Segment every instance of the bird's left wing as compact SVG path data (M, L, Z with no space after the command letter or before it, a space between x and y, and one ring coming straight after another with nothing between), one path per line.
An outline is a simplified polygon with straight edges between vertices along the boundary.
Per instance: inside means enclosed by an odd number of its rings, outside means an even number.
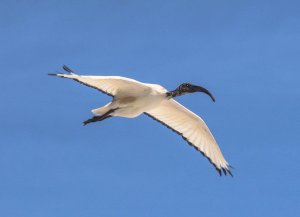
M226 175L228 173L232 176L229 166L221 152L221 151L209 129L203 120L198 116L174 100L170 99L162 102L159 106L152 110L144 113L164 125L183 137L184 141L185 140L203 154L215 167L221 176L222 172Z
M68 74L59 73L57 74L48 74L51 75L56 76L64 78L68 78L78 82L89 87L96 89L108 95L114 97L119 95L117 94L133 95L131 96L137 95L141 93L146 89L149 89L149 87L140 82L136 81L136 80L123 77L119 76L86 76L75 74L72 70L65 66L63 66L64 70L70 73Z

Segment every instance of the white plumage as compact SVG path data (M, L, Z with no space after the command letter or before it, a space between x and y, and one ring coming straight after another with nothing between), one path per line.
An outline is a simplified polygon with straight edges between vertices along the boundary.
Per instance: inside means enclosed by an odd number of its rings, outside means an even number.
M173 91L168 91L160 85L143 83L132 79L118 76L83 76L76 74L66 66L62 67L71 74L49 74L65 78L73 79L85 85L96 89L108 95L113 97L113 101L102 107L91 110L96 116L84 122L84 124L103 120L108 117L117 116L131 118L145 114L158 121L183 137L189 144L193 146L205 156L216 168L220 175L229 173L231 176L230 168L214 138L204 121L197 115L173 99L174 97L198 91L204 92L210 95L214 101L214 97L204 88L186 83L183 84Z

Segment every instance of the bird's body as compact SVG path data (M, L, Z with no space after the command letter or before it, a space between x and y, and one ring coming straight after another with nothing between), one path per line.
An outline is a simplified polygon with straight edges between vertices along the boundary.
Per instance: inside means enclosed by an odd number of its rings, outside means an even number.
M112 102L100 108L91 111L96 115L102 115L108 111L112 109L119 108L110 114L113 116L132 118L137 117L145 112L149 111L158 106L165 98L165 93L167 92L162 86L156 85L140 83L141 87L138 92L126 91L117 92L114 97ZM120 77L117 78L120 79Z
M147 115L161 123L180 135L191 145L203 154L215 167L219 173L231 174L229 166L222 154L213 136L204 121L198 116L174 100L173 98L187 93L198 92L204 92L214 99L210 92L204 88L186 83L182 84L175 91L168 91L160 85L143 83L132 79L118 76L82 76L76 74L64 65L64 69L71 74L52 74L60 77L72 79L85 85L96 89L104 93L113 97L113 101L106 105L92 110L94 117L84 122L85 125L93 122L100 121L110 117L116 116L129 118L133 118L143 114Z

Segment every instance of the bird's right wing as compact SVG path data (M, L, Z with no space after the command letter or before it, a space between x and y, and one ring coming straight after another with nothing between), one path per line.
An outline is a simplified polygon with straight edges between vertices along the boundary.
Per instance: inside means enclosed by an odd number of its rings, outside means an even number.
M118 94L132 95L133 96L137 95L143 92L144 91L149 89L149 87L140 82L136 81L136 80L123 77L119 76L84 76L76 74L66 66L63 66L64 70L65 70L71 74L65 74L61 73L55 74L48 74L51 75L66 78L72 79L80 83L90 87L98 90L108 95L113 97L118 96Z
M221 176L222 170L225 176L227 172L231 175L229 165L222 154L220 149L215 140L209 129L203 120L198 116L194 113L183 106L176 101L172 99L161 102L159 106L152 110L144 113L164 125L183 137L184 141L185 140L203 154L215 167Z

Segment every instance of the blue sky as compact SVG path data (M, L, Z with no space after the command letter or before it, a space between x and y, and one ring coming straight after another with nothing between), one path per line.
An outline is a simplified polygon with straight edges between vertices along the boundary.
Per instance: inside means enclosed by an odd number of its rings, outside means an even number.
M300 60L300 24L299 1L119 1L2 1L0 10L1 40L0 60L1 64L1 102L0 110L2 126L0 133L0 216L10 217L123 216L228 216L232 217L249 216L296 216L299 211L300 198L299 171L300 133ZM46 76L60 70L63 63L81 74L127 76L147 83L158 83L171 90L182 82L191 82L208 88L216 97L216 103L212 103L208 97L200 94L186 95L178 100L205 120L215 136L226 158L234 167L234 177L220 177L206 159L168 129L145 116L134 119L112 118L83 128L82 122L92 116L90 110L105 104L111 99L107 96L74 82Z

